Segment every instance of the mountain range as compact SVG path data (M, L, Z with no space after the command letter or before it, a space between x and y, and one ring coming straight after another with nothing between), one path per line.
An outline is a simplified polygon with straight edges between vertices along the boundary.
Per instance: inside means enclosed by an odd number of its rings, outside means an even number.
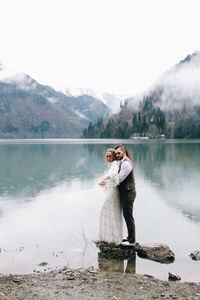
M59 91L54 90L52 87L40 84L35 80L26 74L13 72L0 65L0 138L69 138L80 137L83 128L87 127L88 123L106 115L110 113L109 107L100 100L89 95L68 96Z
M129 97L124 102L124 96L119 95L115 96L108 93L102 93L96 92L90 89L78 89L66 88L59 91L49 86L40 84L28 75L21 73L11 71L0 65L0 138L76 138L80 137L91 138L130 138L140 136L157 137L164 136L168 138L200 138L200 52L195 52L182 60L176 65L161 76L157 80L151 87L139 96Z
M120 105L124 103L125 99L129 98L131 96L129 95L123 95L107 93L99 91L96 91L92 89L86 88L62 88L61 91L63 93L67 96L73 96L77 97L83 95L88 95L100 100L106 105L109 107L112 113L115 113L119 111Z
M163 74L151 87L142 94L136 97L132 97L126 100L117 114L113 114L104 118L100 118L94 122L90 122L88 128L83 130L83 136L89 138L128 138L145 136L150 137L157 137L164 136L168 138L200 138L200 52L198 51L186 57L171 69Z

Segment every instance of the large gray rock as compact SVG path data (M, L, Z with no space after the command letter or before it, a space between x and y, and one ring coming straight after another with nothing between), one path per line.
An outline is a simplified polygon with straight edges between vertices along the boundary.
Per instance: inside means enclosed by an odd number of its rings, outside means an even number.
M191 252L189 256L194 260L200 260L200 251L196 251L198 250Z
M174 261L175 257L174 253L173 253L167 245L159 244L143 244L139 245L139 244L135 247L125 246L120 244L118 245L114 243L110 243L102 241L96 241L96 246L99 248L101 255L107 258L122 259L122 260L129 259L134 256L137 251L138 256L142 258L144 258L162 263L171 263Z
M99 248L101 255L107 258L121 259L122 260L128 259L134 256L136 251L137 250L133 247L127 246L129 247L125 247L122 245L118 244L118 245L114 243L110 243L102 241L96 241L95 243L98 248Z
M171 263L174 261L175 257L174 253L173 253L167 245L163 244L140 244L137 248L137 252L138 256L144 258L162 263Z

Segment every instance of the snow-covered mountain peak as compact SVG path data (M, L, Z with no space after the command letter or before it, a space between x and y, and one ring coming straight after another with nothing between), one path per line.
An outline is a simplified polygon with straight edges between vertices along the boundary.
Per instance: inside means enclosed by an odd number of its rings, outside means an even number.
M100 91L96 91L92 89L88 88L79 88L74 87L70 88L60 88L59 90L67 96L74 96L76 97L84 95L88 95L100 100L111 109L112 112L115 113L119 110L120 106L120 103L123 103L125 100L126 99L130 97L131 96L125 95L115 95L113 94Z
M23 73L12 70L5 67L1 64L0 65L0 82L2 82L12 84L16 84L19 88L27 90L33 89L36 87L36 83L32 78L27 75Z

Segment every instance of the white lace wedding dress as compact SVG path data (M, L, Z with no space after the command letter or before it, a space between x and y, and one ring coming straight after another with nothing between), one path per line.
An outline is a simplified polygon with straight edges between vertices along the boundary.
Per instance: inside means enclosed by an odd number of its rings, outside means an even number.
M120 203L119 194L117 186L118 182L118 177L119 161L113 161L107 174L105 175L110 176L110 179L106 180L107 184L103 186L106 196L106 198L100 213L99 231L98 240L100 241L113 242L117 244L121 243L122 239L122 211Z

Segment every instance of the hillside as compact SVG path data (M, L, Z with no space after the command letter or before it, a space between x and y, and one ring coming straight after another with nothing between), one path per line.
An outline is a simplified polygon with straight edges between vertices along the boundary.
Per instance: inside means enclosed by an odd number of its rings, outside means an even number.
M140 136L159 137L164 134L168 138L200 138L200 51L188 56L158 79L153 86L139 97L134 97L126 100L119 113L105 118L100 118L94 123L90 123L87 129L84 129L83 134L84 137L97 138L99 137L104 138L129 138L135 136Z
M89 121L93 121L99 117L104 116L109 113L109 108L101 101L90 96L85 95L77 97L68 97L48 86L40 84L29 76L25 74L12 72L0 66L0 138L59 138L80 137L83 128L87 127Z

